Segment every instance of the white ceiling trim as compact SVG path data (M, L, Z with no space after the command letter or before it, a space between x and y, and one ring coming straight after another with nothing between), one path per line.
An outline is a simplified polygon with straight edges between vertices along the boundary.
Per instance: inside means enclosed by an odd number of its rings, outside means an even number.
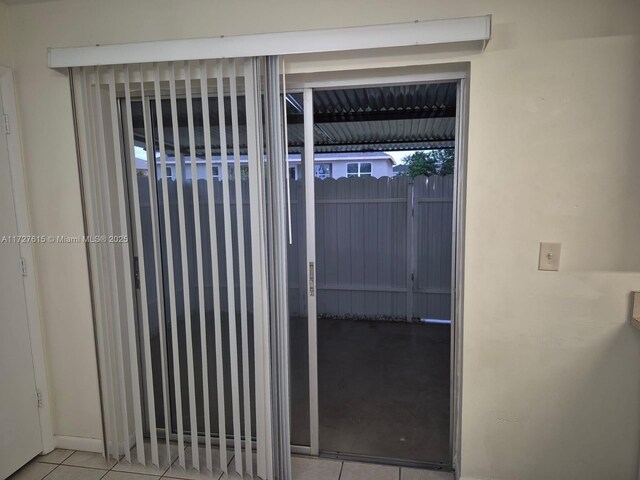
M87 47L53 48L48 49L48 66L52 68L156 62L224 58L330 52L468 42L487 42L491 35L491 15L484 16L379 25L330 29L203 38L92 46Z

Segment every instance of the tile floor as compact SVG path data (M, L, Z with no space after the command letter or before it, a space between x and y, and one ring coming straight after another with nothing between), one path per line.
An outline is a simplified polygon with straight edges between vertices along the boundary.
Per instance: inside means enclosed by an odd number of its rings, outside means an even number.
M187 462L187 470L182 469L177 463L178 449L173 445L168 458L166 449L160 448L160 468L153 466L146 467L136 464L130 464L123 459L119 462L107 461L99 454L68 450L57 449L46 455L39 456L9 478L13 480L156 480L162 478L171 478L189 480L217 480L225 478L238 479L236 475L224 477L222 471L215 471L212 476L202 469L202 474L191 468L190 461L191 457L189 447L184 451ZM392 466L340 461L329 459L294 456L292 460L293 480L453 480L453 475L448 473ZM214 464L219 461L219 451L214 451L213 460ZM229 452L228 458L230 466L233 461L233 453ZM201 464L204 465L204 450L201 448ZM149 455L149 446L145 444L145 449Z

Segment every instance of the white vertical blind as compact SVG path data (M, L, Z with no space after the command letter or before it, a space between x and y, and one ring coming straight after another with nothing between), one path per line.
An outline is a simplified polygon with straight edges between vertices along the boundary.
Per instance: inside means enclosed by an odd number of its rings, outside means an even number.
M103 244L89 242L90 266L92 274L92 289L97 341L99 356L101 387L103 406L103 423L106 442L105 451L112 456L117 442L118 434L115 415L114 388L108 331L111 326L107 323L108 313L108 298L105 290L101 287L108 281L104 271L106 267L106 257ZM89 122L88 119L94 118L94 92L90 91L91 85L88 79L88 72L84 69L74 72L72 77L80 89L74 93L82 108L76 108L77 119L77 135L79 139L86 139L85 143L79 141L81 158L95 158L95 162L85 162L81 178L85 200L85 223L89 234L105 231L98 184L96 163L100 161L97 146L95 122Z
M182 311L185 328L189 413L190 418L192 467L199 472L199 451L198 447L195 395L195 387L193 357L191 319L190 284L187 245L185 197L184 188L184 158L181 151L180 138L180 129L178 123L175 71L175 63L171 62L169 69L169 82L173 147L174 151L174 163L176 170L176 177L178 210L180 257L182 280L183 306ZM176 418L182 417L182 409L177 409ZM173 330L177 332L180 323L178 318ZM180 342L178 342L176 348L179 358L180 354ZM166 210L168 204L164 204Z
M212 464L209 403L208 394L208 370L206 360L206 320L203 265L202 264L202 248L198 181L192 182L192 199L194 211L195 240L197 279L199 322L201 341L201 353L203 360L201 364L202 371L204 422L206 445L205 461L207 470L212 471ZM190 69L188 65L185 69L185 89L188 127L189 149L190 159L196 158L193 110ZM191 161L191 179L198 178L197 162ZM195 408L192 411L192 437L197 434L197 422L193 425ZM193 401L195 406L195 397Z
M139 277L140 285L140 308L142 324L144 357L144 371L147 400L147 407L149 414L149 426L151 441L152 463L158 467L160 466L157 439L155 412L155 394L152 381L153 368L150 345L149 313L146 276L145 274L147 270L144 257L138 257L139 270L144 274ZM129 158L135 158L135 151L132 124L130 73L128 65L125 69L125 79L124 83L125 95L125 118L127 141L129 148ZM139 437L136 429L136 438L137 456L140 463L145 463L144 445L141 431ZM142 224L139 203L136 203L133 209L134 228L136 232L142 232ZM135 162L129 162L130 174L133 179L137 174ZM137 245L137 251L143 251L142 235L136 235ZM138 182L132 182L132 192L135 197L139 197ZM135 330L131 330L129 340L130 344L136 342L135 335ZM140 418L136 418L136 427L142 427L141 414Z
M164 234L166 258L166 266L168 283L167 287L169 300L171 332L172 361L174 380L174 392L173 396L178 439L178 456L180 466L185 468L185 452L182 413L182 401L178 341L177 323L176 288L174 268L172 231L171 226L171 211L167 208L163 208L162 212L164 223ZM162 102L162 96L160 88L160 64L155 64L155 75L153 80L159 150L161 187L163 205L169 205L169 188L167 176L167 157L165 144ZM165 436L172 430L171 424L165 424ZM148 164L147 168L151 170L155 168L155 159L153 165Z
M240 157L240 141L238 115L237 84L236 73L236 60L230 60L230 79L229 77L231 108L233 151L235 178L235 194L238 254L240 306L241 321L243 381L244 421L244 440L250 442L252 437L251 418L250 373L249 356L248 318L247 309L247 289L245 255L244 247L245 243L242 186L242 171ZM246 462L246 471L249 476L253 478L253 455L251 449L247 449Z
M221 291L219 287L213 296L213 312L215 336L216 374L217 378L218 420L220 467L227 474L226 423L224 372L222 341L222 320L220 296ZM212 158L211 131L208 98L208 82L206 62L202 62L200 70L200 88L203 117L203 128L205 149L207 193L210 200L215 198ZM217 231L217 224L215 208L209 208L208 218L212 252L218 252ZM213 286L220 286L220 276L217 258L211 255L212 281Z
M229 163L227 153L226 120L224 94L223 66L221 60L216 62L216 80L218 99L218 114L221 158L221 173L223 196L223 210L225 241L225 248L228 313L231 377L232 403L234 442L235 466L237 472L242 476L242 452L240 422L240 407L238 373L237 335L236 328L235 284L233 259L234 255L234 245L232 237L231 212L229 185ZM240 175L240 172L235 172L235 175Z
M156 169L152 168L148 170L148 186L152 234L153 278L155 285L156 310L158 326L160 353L161 387L163 403L163 419L166 454L165 461L168 465L171 460L171 449L167 426L171 423L168 386L168 373L165 313L164 309L159 307L158 299L163 298L163 287L162 282L160 234L157 192ZM151 131L151 115L148 99L141 98L143 117L144 137L147 165L151 165L155 160L155 156ZM148 413L152 449L157 439L157 427L155 418L151 418L155 409L149 408ZM140 81L140 87L141 97L143 97L144 87L143 76L141 70ZM151 372L147 372L152 383L153 368L157 368L157 358ZM141 275L147 275L147 269L141 269ZM143 253L145 249L144 244L138 251ZM127 118L127 122L130 126L133 118ZM145 344L145 350L150 349L150 345ZM134 162L130 161L136 171ZM134 154L131 158L135 158L135 145ZM139 208L139 201L136 207Z
M265 234L266 230L264 204L265 195L264 186L264 163L262 159L262 144L261 131L262 123L260 116L261 106L259 100L261 95L259 63L254 59L244 64L245 90L258 92L252 97L247 96L245 100L247 121L247 151L250 168L248 172L251 213L250 217L252 234L251 238L254 326L255 376L256 398L262 400L260 405L256 405L256 434L258 439L271 434L271 408L269 344L267 276L266 269ZM273 474L271 442L257 442L257 475L262 478L271 478Z
M106 451L113 458L159 467L193 470L217 478L231 466L237 475L273 479L271 368L265 176L267 172L263 151L260 59L227 60L76 68L71 71L85 207L86 233L101 240L89 244L89 251L104 414ZM166 449L159 450L159 435L164 436ZM251 253L244 250L244 238L250 239ZM279 405L279 417L288 412L288 406ZM233 453L227 453L227 435L233 444ZM233 427L227 432L227 419ZM217 212L216 201L223 207Z
M128 421L121 339L121 322L113 322L108 325L105 337L107 344L107 361L113 366L109 370L113 379L112 390L112 398L114 413L112 420L113 436L111 448L117 448L118 454L121 447L129 455ZM104 113L105 90L99 84L93 86L94 113L97 120L95 132L97 151L97 180L96 185L101 199L111 211L113 204L113 199L108 188L114 184L111 174L113 163L108 161L114 157L114 147L108 140L108 129L109 123ZM103 255L106 259L104 271L106 276L105 293L108 298L106 311L109 316L117 318L121 315L119 296L117 290L117 270L113 242L102 242ZM114 220L110 211L102 213L102 225L104 236L108 238L114 235L113 224ZM100 70L98 66L94 70L95 77L100 77ZM109 163L112 167L110 172Z
M284 141L284 129L282 115L282 103L280 99L280 63L278 57L268 57L265 67L265 121L264 128L268 161L267 189L269 201L267 216L269 223L268 261L269 269L269 304L271 344L273 348L271 357L272 373L271 380L274 386L272 390L272 413L275 420L273 431L274 463L273 467L276 478L283 479L291 479L289 411L289 325L288 290L286 255L287 233L287 219L286 178L288 174Z
M114 244L120 251L120 258L124 281L125 312L130 373L131 393L131 402L133 403L136 447L137 458L141 463L145 462L142 419L142 410L140 388L140 382L138 370L138 352L136 338L135 318L133 297L134 291L134 286L130 261L130 252L122 241ZM115 87L115 70L111 68L109 74L108 85L111 125L114 153L116 159L123 154L118 119L118 108ZM122 162L114 161L116 194L118 206L118 211L120 234L129 236L127 217L127 208L125 198L125 181ZM125 457L131 462L130 452L128 446L128 438L125 438ZM123 414L126 421L124 431L129 431L128 424L129 420L127 416ZM123 388L122 395L126 397L126 392ZM124 355L121 348L118 355ZM116 322L117 327L121 322ZM120 334L120 341L123 340Z

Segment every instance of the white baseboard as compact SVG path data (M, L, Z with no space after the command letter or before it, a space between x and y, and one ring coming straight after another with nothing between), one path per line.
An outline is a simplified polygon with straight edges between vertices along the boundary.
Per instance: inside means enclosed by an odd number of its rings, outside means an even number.
M85 451L89 452L102 453L102 440L93 438L69 436L58 435L54 435L54 443L56 448Z

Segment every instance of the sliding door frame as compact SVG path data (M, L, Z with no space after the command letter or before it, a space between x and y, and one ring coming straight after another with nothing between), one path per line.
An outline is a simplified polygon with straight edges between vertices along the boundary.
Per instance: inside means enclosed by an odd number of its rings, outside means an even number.
M314 143L313 90L306 87L303 91L304 138L304 156L305 209L306 237L307 298L308 338L309 366L310 432L310 455L319 455L319 405L318 372L317 316L316 260L315 229L315 194Z
M444 466L454 470L457 479L460 474L462 391L462 360L465 222L469 83L469 63L450 65L438 65L335 72L319 72L315 74L291 74L286 77L289 88L286 93L302 92L304 100L304 162L306 202L307 262L308 281L312 274L310 266L315 266L315 204L313 158L314 154L313 127L313 90L320 90L348 88L363 88L387 85L416 84L453 82L457 84L456 101L455 155L453 213L452 231L451 328L450 371L450 419L449 452L450 464ZM309 330L308 334L309 350L310 422L310 446L292 445L292 452L300 454L323 455L319 442L318 356L317 318L316 297L311 284L307 286ZM414 466L437 466L429 463L395 460L376 457L359 457L372 462Z
M444 467L451 467L459 478L461 442L463 303L464 271L464 240L466 184L469 72L468 63L450 66L427 66L335 72L321 72L317 74L287 74L288 89L286 93L302 92L304 101L304 158L306 226L306 257L307 279L315 278L315 218L313 116L313 90L367 87L391 85L455 82L457 86L454 191L454 218L452 224L452 295L450 413L450 441L449 448L451 464ZM291 445L293 454L322 455L319 439L318 357L317 314L315 285L310 281L307 285L307 305L308 313L310 440L309 445ZM426 463L367 457L367 461L413 466L431 466ZM220 441L212 434L212 444L217 445ZM199 443L204 442L204 435L198 435ZM168 434L174 440L170 423ZM148 102L149 98L144 94L143 101Z

